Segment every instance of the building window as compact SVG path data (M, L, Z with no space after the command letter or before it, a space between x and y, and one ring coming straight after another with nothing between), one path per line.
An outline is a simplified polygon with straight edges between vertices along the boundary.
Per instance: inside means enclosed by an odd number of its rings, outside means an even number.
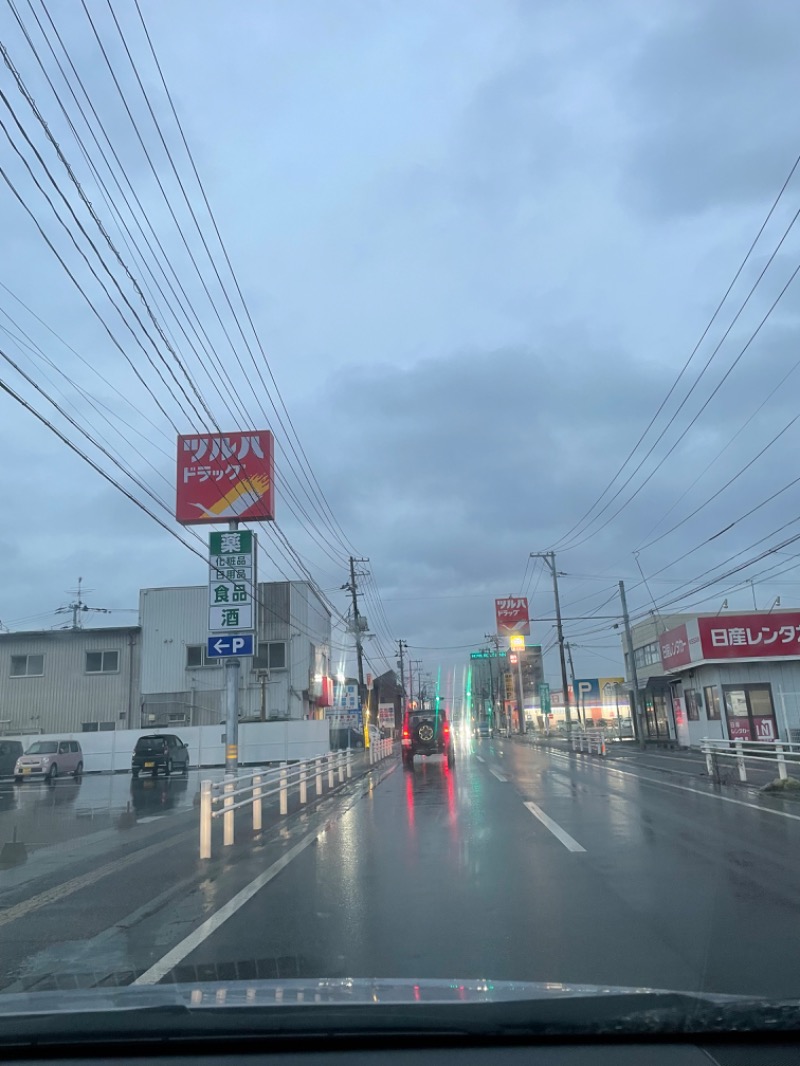
M258 656L261 668L268 669L282 669L286 668L286 644L282 641L264 642L258 644Z
M116 723L113 721L104 721L98 723L99 727L99 731L113 731L116 727Z
M719 693L716 687L712 686L708 686L704 688L706 711L706 715L709 720L721 720L721 707Z
M206 647L203 645L186 645L186 665L187 669L208 666L217 666L221 661L217 658L209 658L206 653Z
M98 731L98 722L84 722L81 727L83 732L93 732Z
M36 676L43 676L43 654L34 654L30 655L12 655L11 660L10 677Z
M652 665L661 665L660 645L657 641L635 649L634 654L634 659L636 667L641 668Z
M699 711L696 691L690 689L686 691L686 700L687 718L688 720L699 721Z
M116 673L119 669L119 655L118 651L106 651L102 652L86 652L86 673Z

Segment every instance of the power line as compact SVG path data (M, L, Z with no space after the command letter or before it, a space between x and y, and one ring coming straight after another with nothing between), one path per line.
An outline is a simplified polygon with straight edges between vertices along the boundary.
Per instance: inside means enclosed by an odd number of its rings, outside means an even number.
M552 546L562 550L599 504L624 470L648 434L673 394L717 318L745 267L800 163L800 155L798 155L771 206L766 216L709 321L669 390L637 441L617 471L601 494L565 535ZM796 214L764 269L706 364L653 446L661 439L697 385L733 326L744 309L758 284L774 258L798 216ZM603 510L608 507L630 481L630 476L612 499L608 501ZM631 477L641 468L641 462ZM652 447L643 461L652 453ZM592 521L600 517L598 512Z

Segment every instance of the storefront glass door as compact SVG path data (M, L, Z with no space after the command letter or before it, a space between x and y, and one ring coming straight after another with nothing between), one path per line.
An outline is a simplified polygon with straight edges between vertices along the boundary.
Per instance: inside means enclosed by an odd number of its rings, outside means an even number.
M759 684L757 685L731 685L722 687L727 721L729 738L733 740L766 741L777 739L777 729L770 684Z

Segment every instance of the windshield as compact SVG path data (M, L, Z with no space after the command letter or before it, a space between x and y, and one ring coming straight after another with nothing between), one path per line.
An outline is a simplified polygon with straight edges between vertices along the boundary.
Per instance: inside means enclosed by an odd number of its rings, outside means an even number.
M800 4L795 0L80 0L0 3L0 558L0 739L0 868L0 1051L3 997L95 995L121 1024L126 991L217 1008L244 988L307 1005L373 978L408 1008L439 995L469 1003L525 990L579 1012L619 988L793 1000L800 995L800 469Z
M147 738L141 738L136 742L135 749L138 752L162 752L167 743L164 737L149 737Z
M25 753L27 755L33 755L52 754L57 752L58 748L58 744L56 742L44 741L39 742L35 742L28 747Z

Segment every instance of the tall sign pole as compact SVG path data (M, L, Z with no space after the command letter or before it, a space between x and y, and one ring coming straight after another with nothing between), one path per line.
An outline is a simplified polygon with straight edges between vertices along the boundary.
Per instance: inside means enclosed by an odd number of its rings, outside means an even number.
M238 770L238 739L239 703L240 661L234 656L225 659L226 726L226 743L225 774L226 778L236 777ZM238 521L230 521L228 527L230 532L238 532L239 526Z
M176 520L183 525L210 524L227 526L227 532L210 533L209 542L207 659L225 658L225 788L226 796L224 822L225 843L233 842L233 793L239 762L238 739L240 674L240 657L254 655L257 631L256 537L250 530L241 530L239 522L259 522L275 520L274 468L274 441L270 430L243 430L227 433L198 431L177 437Z

